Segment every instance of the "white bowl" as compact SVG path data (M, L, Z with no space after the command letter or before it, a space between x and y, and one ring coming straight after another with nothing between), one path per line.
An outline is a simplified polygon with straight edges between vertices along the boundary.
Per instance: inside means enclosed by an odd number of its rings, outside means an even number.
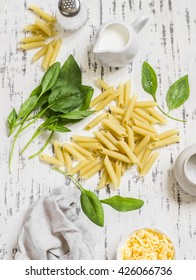
M168 238L171 242L173 244L174 250L174 258L172 259L176 260L177 259L176 254L176 250L175 245L173 241L169 235L163 231L158 229L154 227L146 227L142 228L139 228L126 235L121 241L117 249L117 251L116 256L117 260L122 260L122 256L121 251L122 247L124 246L127 240L128 239L136 232L140 230L151 229L152 229L162 234L163 234L168 237Z

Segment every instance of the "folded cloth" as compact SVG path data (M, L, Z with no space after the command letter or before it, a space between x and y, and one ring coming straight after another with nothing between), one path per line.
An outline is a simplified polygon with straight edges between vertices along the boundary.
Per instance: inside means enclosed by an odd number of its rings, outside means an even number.
M61 259L70 260L84 260L93 258L93 254L92 249L95 245L94 239L90 231L86 221L82 214L78 215L77 203L81 192L76 189L68 186L64 186L53 190L51 194L43 196L30 207L26 215L22 230L19 236L16 253L14 259L19 260L52 260L56 259L63 260Z

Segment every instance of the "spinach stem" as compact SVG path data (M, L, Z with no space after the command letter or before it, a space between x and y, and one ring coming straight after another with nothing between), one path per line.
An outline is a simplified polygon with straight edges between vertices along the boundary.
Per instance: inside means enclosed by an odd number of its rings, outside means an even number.
M21 151L20 154L21 156L23 153L31 143L36 137L43 133L43 131L36 130L32 137L31 138L27 143Z
M29 159L31 159L35 157L40 154L40 153L44 151L45 147L46 148L50 141L54 133L54 131L52 131L46 142L42 148L36 153L30 156Z

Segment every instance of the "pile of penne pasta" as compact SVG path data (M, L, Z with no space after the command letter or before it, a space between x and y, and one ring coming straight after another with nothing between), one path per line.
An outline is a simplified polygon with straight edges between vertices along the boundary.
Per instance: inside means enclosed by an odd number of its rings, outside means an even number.
M142 177L147 174L158 157L159 153L153 151L159 148L174 143L179 142L178 130L174 129L162 133L158 133L154 125L163 124L167 121L159 112L155 110L157 103L153 101L138 101L136 95L130 95L131 87L131 82L127 81L125 85L121 83L117 89L112 86L107 85L104 80L98 80L99 84L103 88L103 92L91 101L90 107L98 111L103 109L109 104L109 110L100 114L85 126L84 130L89 130L99 125L99 130L95 130L90 137L85 136L73 135L71 144L54 141L54 146L55 158L44 154L39 157L42 161L59 167L66 166L68 175L74 175L78 173L80 178L87 179L91 177L102 170L99 184L97 189L100 189L111 183L117 189L120 185L121 177L127 169L134 165L137 165L139 173ZM80 162L73 167L73 159ZM116 106L110 104L111 101L116 101Z
M31 36L21 39L20 42L19 49L22 50L28 50L43 47L36 53L35 53L32 59L32 63L36 62L39 59L44 56L44 58L42 64L43 69L46 70L55 62L62 44L61 39L54 39L48 43L45 42L49 38L55 37L59 33L55 30L55 26L56 18L47 13L38 7L34 5L30 4L32 5L29 5L29 9L35 13L40 18L36 17L35 19L35 23L33 24L26 25L24 28L25 31L31 33Z

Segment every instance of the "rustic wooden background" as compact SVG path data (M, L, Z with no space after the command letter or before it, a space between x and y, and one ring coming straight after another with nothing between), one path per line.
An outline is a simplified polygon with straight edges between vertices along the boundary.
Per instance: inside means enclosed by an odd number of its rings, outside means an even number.
M121 81L131 78L133 83L133 90L143 99L150 98L141 89L141 65L144 60L148 60L154 67L158 73L159 87L158 91L160 104L165 108L165 95L170 84L180 77L188 73L191 87L191 94L189 99L183 107L173 112L174 116L188 119L185 124L169 120L166 128L178 128L181 132L181 139L180 143L162 149L159 159L148 175L144 178L140 178L134 168L128 171L122 180L120 194L135 197L139 197L145 201L144 207L139 211L119 214L106 206L105 211L106 220L104 229L95 226L88 222L97 239L95 254L95 259L114 259L118 243L125 234L139 227L150 226L155 226L168 233L175 241L178 259L196 259L196 221L195 217L196 203L196 198L181 190L175 180L172 167L179 152L189 145L195 143L196 115L196 97L195 93L196 61L196 2L192 0L137 0L83 0L89 11L89 19L86 25L81 30L71 33L67 32L63 34L63 45L59 57L59 61L63 62L69 54L73 54L83 70L83 78L86 84L93 84L93 80L97 77L103 77L108 83L117 85ZM63 176L54 172L47 166L39 162L38 158L29 161L27 157L43 145L43 139L36 140L23 156L19 156L19 151L33 132L33 127L21 136L17 144L13 162L12 175L8 170L8 156L12 139L7 138L6 121L9 112L13 106L18 109L20 105L39 82L43 74L40 68L40 61L33 66L31 62L32 54L36 51L22 52L17 50L18 41L24 36L22 29L25 24L33 22L34 17L27 9L28 4L33 2L48 11L55 12L57 8L57 0L28 1L0 0L0 7L0 80L0 115L0 181L0 259L11 259L25 212L30 204L41 196L48 193L56 186L65 184ZM149 22L139 35L140 50L133 63L121 69L112 69L102 66L93 55L92 46L95 34L101 24L111 19L123 20L129 24L140 14L149 15ZM82 182L86 188L94 189L98 181L98 176L86 182ZM78 125L72 127L75 134L80 132L87 119ZM65 141L70 138L71 133L64 135L56 135L56 138ZM110 190L104 190L99 193L100 197L107 197L111 195ZM165 130L165 126L159 130ZM98 90L94 90L97 95Z

